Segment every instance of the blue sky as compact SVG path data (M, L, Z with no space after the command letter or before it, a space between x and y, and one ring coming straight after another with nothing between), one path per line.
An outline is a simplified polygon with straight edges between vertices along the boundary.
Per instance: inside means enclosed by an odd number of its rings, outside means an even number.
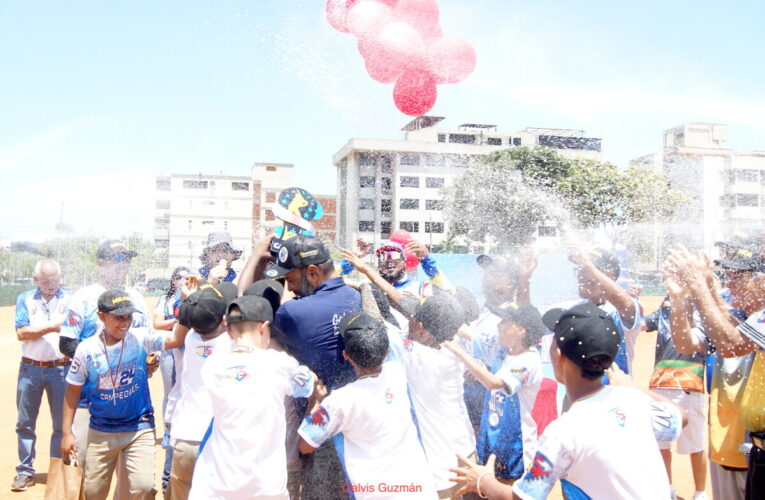
M324 0L154 1L123 2L3 2L0 17L0 238L41 240L51 235L63 200L65 220L79 231L108 237L136 229L150 237L153 218L153 178L159 173L220 173L247 176L254 161L294 162L298 184L320 193L335 192L335 171L330 158L351 137L400 138L399 130L408 120L391 102L392 85L377 84L367 76L352 36L334 31L324 19ZM631 158L660 150L662 130L687 121L729 123L728 148L765 150L765 68L763 61L765 7L758 2L646 1L634 3L607 1L438 0L444 32L467 37L476 48L479 63L473 75L460 84L439 86L438 102L430 113L447 117L446 127L468 122L497 124L503 132L531 126L585 129L588 136L602 137L604 158L623 166Z

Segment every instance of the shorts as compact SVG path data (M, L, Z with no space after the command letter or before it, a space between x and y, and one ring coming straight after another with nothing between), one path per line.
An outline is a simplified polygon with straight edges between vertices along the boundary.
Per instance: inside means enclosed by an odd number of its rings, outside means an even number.
M677 404L687 412L688 416L688 423L682 430L680 435L677 440L677 453L685 455L704 451L705 440L704 439L704 431L706 424L706 420L704 414L706 395L698 392L687 392L681 389L653 389L653 391ZM672 442L660 442L658 444L660 449L671 449Z

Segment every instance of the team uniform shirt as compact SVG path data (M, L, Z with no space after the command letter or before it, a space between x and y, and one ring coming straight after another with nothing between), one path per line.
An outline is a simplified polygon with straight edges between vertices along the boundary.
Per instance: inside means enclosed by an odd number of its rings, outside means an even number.
M473 357L490 367L490 371L501 379L505 385L502 389L485 391L485 400L477 446L477 455L480 463L485 464L491 453L497 456L496 465L497 475L502 478L509 479L519 478L532 459L537 439L537 426L532 415L532 411L542 380L542 366L540 354L535 347L518 355L511 355L498 342L497 335L489 336L475 336L473 342Z
M754 354L754 358L742 397L740 410L742 423L749 432L760 432L765 431L765 388L765 350L761 349ZM752 316L744 323L739 326L739 330L753 339L762 339L765 335L765 309ZM758 344L763 345L759 340Z
M335 447L350 483L345 489L350 491L352 498L365 499L404 498L437 498L431 474L413 421L410 400L408 396L406 372L400 363L391 361L383 363L381 374L376 376L361 378L333 392L321 402L321 406L304 420L298 432L307 443L316 448L334 437Z
M66 379L67 383L83 387L83 391L87 391L90 411L90 428L103 432L132 432L154 427L154 418L148 384L146 358L149 352L163 349L165 335L150 332L146 329L135 329L131 328L121 341L111 346L105 346L101 335L92 336L79 344Z
M216 499L241 500L257 498L288 499L285 439L286 427L285 416L285 396L308 398L313 391L314 379L307 367L298 364L295 359L282 352L256 349L250 352L221 352L211 357L201 370L203 389L210 400L214 418L211 433L197 459L189 499Z
M97 305L98 297L107 290L102 284L96 283L76 291L72 296L69 302L65 320L62 326L60 336L82 341L102 331L103 325L97 314ZM125 292L130 298L137 311L133 315L133 322L130 328L149 328L149 323L145 300L139 292L131 288L125 288Z
M706 354L701 352L692 354L681 354L675 349L670 327L670 308L662 306L659 310L645 317L645 323L648 331L657 331L657 341L655 353L655 367L649 383L649 389L678 389L690 392L704 393L704 377L706 358ZM700 342L705 342L705 336L696 328L692 328L691 332Z
M341 278L332 278L319 285L311 295L294 299L282 304L277 311L274 320L274 327L284 334L276 337L299 362L309 367L324 383L328 390L333 390L355 379L355 374L351 365L341 356L344 345L337 329L337 324L345 314L362 310L360 294L346 285Z
M434 480L435 487L438 491L450 488L455 485L448 479L453 476L448 469L458 467L456 454L467 456L475 451L475 436L466 410L463 393L464 367L463 362L447 349L433 349L407 339L396 339L393 326L389 326L390 347L387 360L401 363L406 371L411 401L414 407L421 439Z
M469 376L464 383L464 394L466 405L471 422L476 428L479 427L483 412L483 407L486 396L486 390L481 383L477 381L474 377ZM484 338L496 338L498 334L498 326L501 319L485 307L481 312L478 318L469 324L470 329L474 332L474 335ZM471 352L473 348L472 342L465 339L463 337L457 336L454 341L466 352ZM470 372L466 368L465 372Z
M210 340L205 340L196 332L192 330L187 333L184 346L183 364L180 381L175 384L180 388L176 394L175 407L172 413L171 439L195 442L201 442L209 426L212 416L212 404L209 394L205 389L202 368L210 360L222 353L228 353L231 349L231 337L225 332Z
M67 306L71 293L60 288L50 300L46 302L41 293L39 287L21 294L17 298L15 313L15 329L27 326L35 327L47 325L59 321L65 317ZM64 358L59 349L59 332L51 332L35 339L21 342L21 356L37 361L45 362L59 360Z
M659 402L634 388L608 385L574 402L570 409L547 427L541 437L531 466L522 479L513 485L513 491L524 500L538 500L546 498L557 480L561 480L562 493L566 499L669 499L671 495L666 470L656 441L670 441L676 439L682 427L682 417L678 408L670 403Z

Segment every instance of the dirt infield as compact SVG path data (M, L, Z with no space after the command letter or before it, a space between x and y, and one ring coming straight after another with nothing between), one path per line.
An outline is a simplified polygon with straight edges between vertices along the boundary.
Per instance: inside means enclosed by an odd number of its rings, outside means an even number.
M35 463L37 474L35 478L37 483L26 492L14 493L10 491L10 485L15 475L15 467L17 463L17 443L15 431L16 413L15 392L20 354L13 326L14 307L1 307L0 312L0 346L3 350L0 354L0 383L4 388L0 401L0 428L5 430L0 436L0 449L4 450L0 457L0 470L4 471L5 484L0 483L0 499L34 500L43 499L49 459L48 442L51 430L50 412L44 399L37 425L37 457ZM636 345L635 378L646 387L653 367L655 340L655 334L645 334L640 337ZM682 498L689 499L694 491L689 459L683 455L673 459L673 475L676 490ZM155 408L161 408L162 388L160 377L156 376L150 380L150 387ZM164 459L164 451L157 445L156 478L158 490L161 476L161 465ZM648 297L641 299L647 312L654 311L660 298ZM162 422L159 414L157 420L158 437L161 437ZM146 299L150 306L154 304L155 298L151 297ZM552 498L561 498L558 490ZM712 490L707 486L708 493Z

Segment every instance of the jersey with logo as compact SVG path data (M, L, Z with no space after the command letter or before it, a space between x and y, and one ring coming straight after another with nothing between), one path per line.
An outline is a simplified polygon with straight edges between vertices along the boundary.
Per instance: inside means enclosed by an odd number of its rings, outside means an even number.
M186 336L183 355L182 368L176 404L172 417L171 438L194 442L201 442L212 418L212 404L208 393L205 388L202 373L203 366L213 357L223 353L228 353L231 348L231 340L229 335L225 332L210 340L205 340L196 332L191 329Z
M17 297L15 316L15 329L27 326L35 327L48 325L52 323L61 321L65 316L68 302L71 296L70 292L60 288L51 300L46 302L41 293L39 288L24 292ZM21 342L22 356L34 360L44 362L58 360L63 358L59 348L59 332L51 332L35 339Z
M89 408L91 415L89 427L102 432L130 432L154 427L154 418L148 384L146 358L148 353L163 349L165 335L150 332L146 329L130 329L121 341L111 346L105 346L101 335L92 336L79 344L66 380L70 384L80 386L88 393Z
M538 500L546 498L559 479L564 497L568 499L618 499L623 498L652 500L670 498L670 486L658 446L657 441L672 441L678 437L682 426L682 416L676 405L656 401L646 394L634 388L622 386L602 386L598 391L575 401L570 409L547 427L539 440L537 449L531 464L522 479L513 485L513 492L524 500Z
M531 414L542 379L542 367L540 353L534 348L515 356L511 355L499 344L497 335L476 335L473 340L473 356L489 367L491 372L500 378L506 385L501 389L485 391L484 410L482 416L477 445L477 455L480 463L485 464L491 453L496 455L496 472L498 477L510 479L520 478L526 465L531 461L537 438L537 426Z
M319 408L303 420L298 432L307 443L316 448L333 438L341 463L352 486L354 496L359 499L380 498L397 498L395 486L414 485L414 490L404 498L436 498L436 493L425 456L412 416L408 394L406 372L401 364L394 362L385 362L379 375L361 378L333 392L323 400Z
M288 354L271 350L254 350L250 352L232 352L228 350L211 357L201 370L201 383L211 402L213 421L210 435L200 453L194 471L190 499L206 500L216 498L244 499L255 498L287 498L285 397L302 398L311 396L314 384L313 374Z

